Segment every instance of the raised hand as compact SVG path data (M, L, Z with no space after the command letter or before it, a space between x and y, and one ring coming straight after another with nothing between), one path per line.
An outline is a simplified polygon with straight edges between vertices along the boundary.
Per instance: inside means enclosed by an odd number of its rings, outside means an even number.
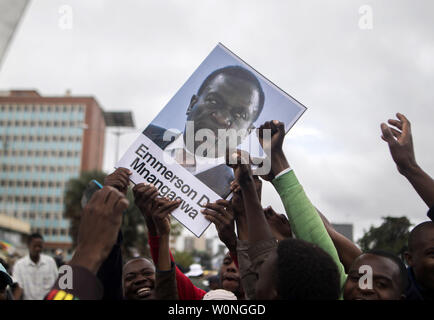
M174 210L180 205L181 201L180 200L172 201L164 198L156 199L156 206L152 210L152 216L155 227L157 232L159 236L168 236L170 232L170 221L169 214Z
M236 252L236 240L237 238L235 233L234 218L234 214L232 209L231 202L226 200L221 199L213 203L206 203L205 208L200 211L206 216L204 217L215 225L220 239L227 247L231 252Z
M124 194L114 188L109 186L105 186L94 194L84 209L81 218L78 234L78 244L74 255L70 262L71 265L79 265L86 268L96 274L101 264L107 257L116 241L122 220L122 214L128 207L129 203Z
M288 220L284 214L280 214L276 213L272 207L269 206L263 210L268 223L275 238L280 241L292 236L291 228Z
M129 176L132 174L130 170L125 168L117 168L114 172L108 175L104 180L104 186L110 186L115 188L121 192L125 195L126 195L128 189L129 181Z
M154 185L141 183L135 185L133 189L134 200L136 205L140 210L145 219L152 219L152 214L151 210L155 204L155 200L159 194L158 190Z
M405 175L417 167L412 140L411 125L408 119L403 114L397 113L396 115L399 120L389 119L388 122L393 128L384 123L381 124L382 135L382 139L387 142L393 159L397 166L398 170L401 174Z
M382 135L382 139L388 143L391 154L394 161L397 166L399 172L406 177L429 208L434 207L434 180L416 163L412 139L411 128L410 122L408 120L404 115L397 113L398 120L390 119L387 122L394 127L390 127L384 123L381 124Z
M258 128L257 133L258 139L264 151L271 160L271 170L266 174L262 174L261 177L265 180L270 181L274 179L276 175L290 167L283 152L282 148L285 135L285 127L283 123L276 120L271 121L266 122ZM266 134L267 130L269 130L270 134Z
M274 152L282 152L282 147L284 139L285 133L285 127L283 123L276 120L268 121L259 127L257 131L257 135L260 143L263 149L267 154L270 158ZM271 135L266 135L264 130L270 130ZM271 140L267 138L271 136Z

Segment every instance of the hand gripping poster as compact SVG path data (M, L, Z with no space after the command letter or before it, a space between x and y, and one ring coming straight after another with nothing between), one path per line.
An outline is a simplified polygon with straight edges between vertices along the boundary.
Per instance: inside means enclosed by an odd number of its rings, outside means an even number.
M159 191L159 196L174 200L180 200L181 204L171 215L199 238L211 223L200 212L204 204L222 199L229 199L231 195L230 185L234 178L233 169L226 164L226 153L229 147L245 150L254 158L263 159L265 154L259 143L255 129L267 121L278 120L284 123L287 133L307 108L275 85L221 44L218 44L156 117L144 130L129 148L115 166L127 168L132 172L130 179L135 184L142 183L154 185Z

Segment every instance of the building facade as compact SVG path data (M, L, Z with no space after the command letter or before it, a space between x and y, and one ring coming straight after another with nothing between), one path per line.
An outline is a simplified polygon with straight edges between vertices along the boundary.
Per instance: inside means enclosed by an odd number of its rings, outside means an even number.
M103 160L105 125L103 112L94 97L73 97L69 95L58 97L45 97L32 90L27 91L9 91L0 93L0 213L30 222L32 232L39 232L44 236L46 248L53 251L58 248L70 251L72 242L69 233L69 221L63 217L63 198L65 186L69 179L78 177L81 171L101 170Z

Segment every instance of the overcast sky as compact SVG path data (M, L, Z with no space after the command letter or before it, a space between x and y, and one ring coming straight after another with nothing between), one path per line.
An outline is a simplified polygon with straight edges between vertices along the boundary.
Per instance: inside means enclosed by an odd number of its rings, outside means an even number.
M42 95L63 95L68 88L75 95L93 95L105 110L133 110L137 131L122 136L120 154L124 152L140 132L158 113L217 44L221 42L273 82L309 108L285 138L285 152L311 200L333 223L354 223L355 240L372 224L379 225L382 216L407 216L415 224L426 220L427 208L406 180L398 174L385 143L381 140L380 124L401 111L411 120L418 163L429 173L434 174L433 142L434 96L434 1L341 1L286 1L219 0L211 1L68 0L37 0L30 3L3 62L0 72L0 90L36 88ZM115 142L112 134L107 134L104 169L111 172L115 159ZM271 185L264 188L263 204L284 211L279 198ZM72 26L61 10L63 4L72 9ZM364 4L372 10L372 29L363 29L370 26L367 11L358 12Z

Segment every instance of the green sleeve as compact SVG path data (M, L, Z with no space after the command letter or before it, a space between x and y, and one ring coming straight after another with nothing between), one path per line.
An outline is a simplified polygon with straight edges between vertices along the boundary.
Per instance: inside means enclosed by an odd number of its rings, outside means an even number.
M297 238L317 245L329 254L335 262L338 268L340 275L341 288L346 280L345 270L340 260L336 249L319 215L307 196L297 178L293 170L292 170L275 179L272 182L280 196L285 208L292 230Z

